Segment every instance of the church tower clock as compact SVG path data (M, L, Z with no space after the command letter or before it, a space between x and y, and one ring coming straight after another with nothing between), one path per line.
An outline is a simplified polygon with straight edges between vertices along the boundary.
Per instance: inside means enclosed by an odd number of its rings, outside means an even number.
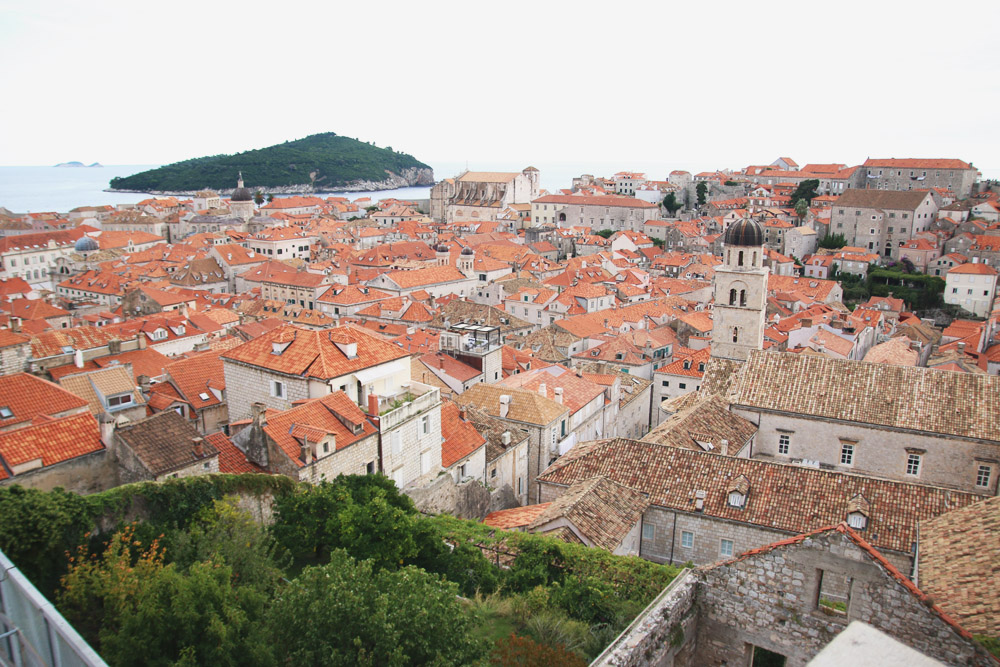
M747 359L751 350L763 348L763 336L766 323L765 313L769 269L764 267L763 228L748 216L731 224L724 234L724 263L715 268L713 325L711 353L712 357L743 361Z

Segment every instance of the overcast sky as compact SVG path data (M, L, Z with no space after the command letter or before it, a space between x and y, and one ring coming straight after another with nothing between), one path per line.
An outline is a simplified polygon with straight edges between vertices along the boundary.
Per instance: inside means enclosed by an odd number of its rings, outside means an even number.
M407 152L424 161L471 164L580 162L620 165L621 170L656 163L703 168L768 163L780 155L802 162L860 163L867 157L953 157L972 161L983 170L1000 167L998 43L991 33L1000 17L1000 2L647 2L343 2L186 2L0 0L0 165L43 165L70 160L111 164L162 164L186 158L257 148L327 130Z

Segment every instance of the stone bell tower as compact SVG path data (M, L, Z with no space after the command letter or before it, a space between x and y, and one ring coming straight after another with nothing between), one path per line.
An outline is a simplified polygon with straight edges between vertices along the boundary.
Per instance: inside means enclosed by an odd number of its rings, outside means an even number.
M766 324L766 303L769 269L764 267L763 229L759 223L748 216L731 224L725 233L724 244L724 263L715 268L713 325L711 351L711 357L742 361L747 359L751 350L763 348L763 337Z

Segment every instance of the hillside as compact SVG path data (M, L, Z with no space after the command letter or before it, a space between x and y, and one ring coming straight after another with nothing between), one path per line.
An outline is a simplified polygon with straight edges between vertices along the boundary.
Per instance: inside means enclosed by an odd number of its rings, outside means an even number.
M110 181L110 191L124 191L170 193L188 193L208 188L224 192L233 189L240 170L248 188L273 192L320 192L349 189L377 190L408 186L433 184L433 172L430 167L409 155L331 133L324 133L272 146L231 155L220 155L190 159L125 177L116 177Z

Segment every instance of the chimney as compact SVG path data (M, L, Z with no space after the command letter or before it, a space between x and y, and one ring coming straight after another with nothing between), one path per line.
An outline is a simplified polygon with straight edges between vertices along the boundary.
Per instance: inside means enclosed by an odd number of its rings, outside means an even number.
M10 317L10 329L15 333L20 333L22 329L22 322L21 318L17 317Z
M697 512L702 512L704 508L704 502L706 495L706 491L702 490L695 490L695 508Z
M193 448L195 457L199 459L205 457L204 444L204 438L200 437L197 437L192 439Z
M251 405L251 416L253 421L260 424L262 426L266 425L266 404L262 402L256 402Z
M556 387L554 390L554 400L561 405L563 402L563 391L564 391L562 387Z
M109 341L108 346L109 354L116 355L121 353L121 340L116 338Z
M113 418L106 413L102 413L98 418L100 431L100 438L105 447L110 450L112 448L113 440L113 436L115 428L115 422Z
M511 401L511 395L501 395L499 399L499 414L501 419L506 419L508 415Z
M959 354L963 354L965 353L966 343L964 342L958 342L957 345L958 352Z
M729 441L726 439L722 439L720 445L720 453L723 455L729 455Z
M547 397L547 387L545 383L541 383L538 387L538 392L541 396L546 397Z
M368 412L369 416L379 416L378 396L374 394L369 394L367 398Z
M145 335L140 331L136 333L137 349L142 350L146 349L147 340Z
M151 385L151 378L147 375L138 375L137 380L138 384L143 393L148 393L150 389Z
M83 351L79 349L75 349L73 355L74 353L74 365L78 368L83 368L84 364Z
M466 420L466 411L464 407L463 407L459 409L459 418L464 421Z
M511 441L511 436L510 431L504 431L501 435L501 441L504 446L509 446Z
M302 443L300 450L300 459L305 465L309 465L312 461L312 452L308 443Z

